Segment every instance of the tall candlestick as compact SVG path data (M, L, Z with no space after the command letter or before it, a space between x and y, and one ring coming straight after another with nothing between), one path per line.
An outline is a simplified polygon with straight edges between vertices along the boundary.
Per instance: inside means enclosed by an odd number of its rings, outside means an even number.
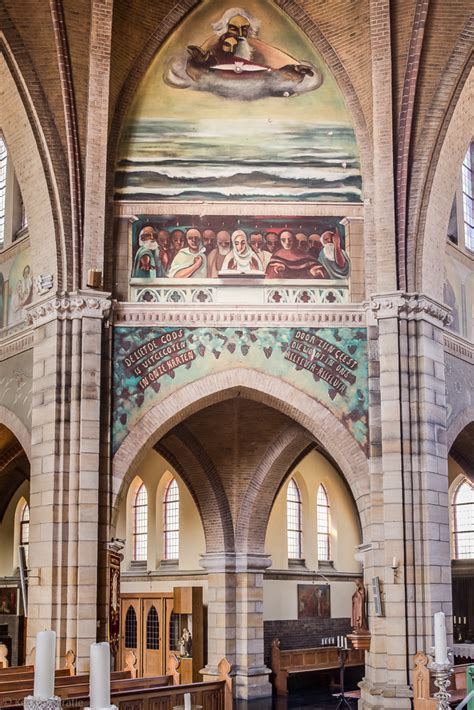
M434 616L434 628L435 650L435 662L438 664L448 664L447 647L447 640L445 620L445 616L444 612L437 612Z
M42 631L37 634L36 643L36 658L34 676L34 690L33 694L35 698L39 698L45 700L54 696L55 663L56 657L56 633L53 631Z
M90 706L91 710L99 710L110 707L110 648L107 642L92 644L90 648Z

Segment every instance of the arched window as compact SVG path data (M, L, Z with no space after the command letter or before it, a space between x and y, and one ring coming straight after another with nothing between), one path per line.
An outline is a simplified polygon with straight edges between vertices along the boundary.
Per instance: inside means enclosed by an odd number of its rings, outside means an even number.
M179 651L180 628L179 619L179 615L172 611L170 616L169 625L170 650L175 651Z
M6 200L7 172L7 162L8 158L7 147L2 134L0 133L0 248L3 248L5 239L5 222Z
M137 649L137 619L135 611L133 607L134 606L130 606L127 611L125 619L125 648L133 649Z
M457 559L474 558L474 485L465 479L457 488L453 498L453 508L455 555Z
M136 561L147 561L147 536L148 514L148 505L147 492L144 484L142 483L136 492L133 508L133 559Z
M19 544L25 548L25 556L27 563L28 561L29 537L29 532L30 514L29 505L25 502L21 515L20 522L20 529Z
M318 561L330 561L330 530L329 507L329 502L327 493L323 484L320 484L317 495L317 543Z
M152 605L149 610L147 617L146 630L146 646L147 650L159 650L159 620L157 611L154 605Z
M462 187L463 209L465 246L471 251L474 251L474 219L473 210L474 188L473 178L474 162L474 142L471 142L463 161L462 170Z
M169 560L175 560L179 559L179 489L176 481L173 477L169 483L166 490L164 498L164 559Z
M294 479L290 479L287 491L287 524L288 546L288 559L302 559L302 528L301 499L300 492Z

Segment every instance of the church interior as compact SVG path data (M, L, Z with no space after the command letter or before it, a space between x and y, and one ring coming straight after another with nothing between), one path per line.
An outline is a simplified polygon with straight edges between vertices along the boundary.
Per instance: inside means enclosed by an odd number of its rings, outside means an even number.
M231 0L0 0L0 707L52 710L89 707L98 710L114 705L129 710L357 707L368 710L433 710L453 706L474 689L474 14L471 0L245 0L240 7ZM40 686L46 658L50 658L52 684ZM451 679L445 700L434 693Z

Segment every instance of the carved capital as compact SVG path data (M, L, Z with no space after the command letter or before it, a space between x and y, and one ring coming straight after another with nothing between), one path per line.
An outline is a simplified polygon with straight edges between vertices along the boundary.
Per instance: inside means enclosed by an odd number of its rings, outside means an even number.
M86 291L78 291L73 293L63 294L56 294L49 299L33 304L25 309L25 319L29 326L37 327L56 319L63 320L77 318L104 318L108 316L111 307L110 294L102 292Z
M422 294L414 293L407 293L399 291L385 294L374 295L369 304L369 308L377 320L388 318L403 318L411 320L428 320L439 327L444 327L450 323L452 319L450 308Z

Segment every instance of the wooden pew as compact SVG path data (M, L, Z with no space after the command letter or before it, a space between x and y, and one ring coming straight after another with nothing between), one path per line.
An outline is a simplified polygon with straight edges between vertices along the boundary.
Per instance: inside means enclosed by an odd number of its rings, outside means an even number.
M139 706L141 710L170 710L176 705L184 705L184 694L190 692L192 697L192 703L216 710L233 710L231 667L226 658L222 659L218 666L220 676L214 681L182 685L174 685L174 677L169 675L150 678L134 678L111 680L111 702L125 710ZM69 710L79 710L89 706L89 685L77 683L60 687L55 690L62 699L62 707ZM15 693L5 697L0 697L0 707L7 707L11 710L22 710L24 696Z
M414 710L436 710L437 704L434 694L436 691L430 671L427 666L429 660L425 653L419 652L414 656L413 679L413 696ZM448 689L451 694L451 705L458 705L467 693L467 670L471 664L464 664L462 665L454 666L450 680L451 684Z
M55 677L55 693L60 697L73 695L77 692L81 694L89 691L89 675L69 676L67 669L63 669L63 675ZM32 676L25 680L5 682L0 682L0 707L8 704L8 699L17 701L21 701L24 697L33 693L34 681ZM111 674L111 685L120 681L125 682L132 679L127 671L119 671Z
M271 651L271 659L272 679L276 693L283 696L288 694L287 684L289 675L298 674L303 672L333 670L339 668L338 649L334 646L326 646L304 649L280 650L280 639L273 639ZM364 651L354 649L350 649L348 655L345 666L350 667L364 666Z
M22 683L26 685L30 684L33 687L34 679L34 671L27 671L25 672L18 672L0 675L0 691L3 690L3 686L13 683ZM71 679L71 677L68 669L57 669L55 672L55 679ZM26 667L14 667L19 669L22 670ZM9 669L13 671L13 668Z

